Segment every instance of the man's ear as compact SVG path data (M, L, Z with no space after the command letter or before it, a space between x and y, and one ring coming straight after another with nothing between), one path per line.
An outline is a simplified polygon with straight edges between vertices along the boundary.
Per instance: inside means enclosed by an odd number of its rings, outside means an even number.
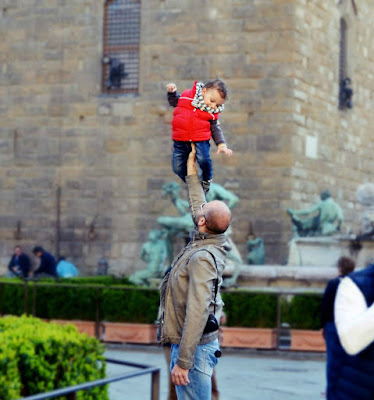
M202 216L201 216L198 221L197 225L200 226L201 226L205 225L205 221L206 222L204 217Z
M204 87L202 90L202 94L204 95L206 93L207 89L207 88Z

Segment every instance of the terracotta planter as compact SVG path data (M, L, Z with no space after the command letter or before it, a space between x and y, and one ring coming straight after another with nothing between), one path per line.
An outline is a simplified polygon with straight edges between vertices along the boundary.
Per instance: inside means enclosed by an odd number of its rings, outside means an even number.
M157 328L156 325L148 324L117 323L107 322L103 322L104 330L102 337L102 340L109 342L132 343L137 343L150 344L157 343L157 339L156 332Z
M290 350L311 351L317 351L322 352L326 351L325 341L322 335L321 331L301 330L291 330L291 345Z
M50 320L50 322L53 322L57 324L63 325L70 324L75 325L78 329L79 332L84 333L91 337L95 337L95 322L91 321L70 320Z
M252 348L256 348L271 349L276 348L276 329L260 328L243 328L227 327L223 327L223 340L221 344L222 347L233 347Z

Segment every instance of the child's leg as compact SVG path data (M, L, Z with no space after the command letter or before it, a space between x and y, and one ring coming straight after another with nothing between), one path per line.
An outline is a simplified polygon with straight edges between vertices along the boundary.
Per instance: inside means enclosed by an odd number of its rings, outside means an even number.
M174 141L174 148L172 161L172 165L174 173L176 174L184 181L187 174L187 160L190 153L192 149L191 142Z
M212 180L213 176L213 171L212 162L210 156L210 142L208 141L205 141L201 142L197 142L195 143L196 149L196 158L202 172L202 180L206 182L208 182Z

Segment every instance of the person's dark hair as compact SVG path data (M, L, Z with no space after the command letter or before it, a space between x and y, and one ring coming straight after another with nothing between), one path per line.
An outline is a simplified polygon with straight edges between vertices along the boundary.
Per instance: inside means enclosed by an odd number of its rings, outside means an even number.
M42 252L43 254L44 250L43 247L39 246L35 246L33 249L33 254L38 254L36 253Z
M222 80L218 79L210 81L209 81L203 85L207 89L217 89L220 94L222 98L222 99L227 100L228 98L228 91L225 84Z
M14 248L14 250L18 248L21 250L22 250L22 247L20 245L16 245Z
M65 256L61 256L58 258L58 262L66 260L66 257Z
M351 258L342 256L344 257L340 257L337 264L339 270L342 276L345 276L351 273L355 268L355 263Z

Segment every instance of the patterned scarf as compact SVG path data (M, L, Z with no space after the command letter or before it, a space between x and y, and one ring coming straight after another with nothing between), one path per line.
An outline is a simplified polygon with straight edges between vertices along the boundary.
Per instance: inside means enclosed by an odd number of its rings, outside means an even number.
M203 98L202 91L203 87L205 86L203 82L198 82L196 85L196 93L192 102L192 106L201 110L201 111L205 111L211 114L218 113L222 112L224 108L224 105L221 105L215 109L212 108L206 105Z

